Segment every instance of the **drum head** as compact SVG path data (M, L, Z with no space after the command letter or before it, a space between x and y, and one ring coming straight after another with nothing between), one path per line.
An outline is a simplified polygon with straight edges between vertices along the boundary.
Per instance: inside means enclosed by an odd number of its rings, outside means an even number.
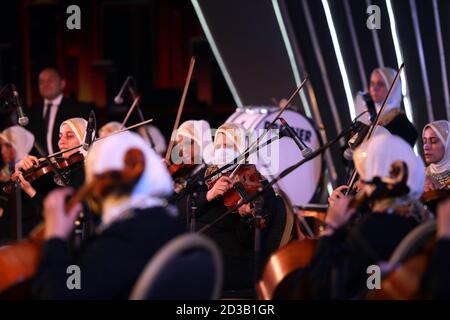
M317 157L301 166L278 182L274 187L282 190L286 193L293 205L304 205L310 202L316 193L321 179L322 165L322 156ZM273 178L278 176L282 171L301 160L303 157L300 150L291 138L286 136L261 149L258 154L251 158L253 164L255 163L260 173L266 177L269 181ZM230 122L242 124L251 134L250 143L257 139L269 125L276 116L279 108L248 108L244 109L239 109L226 120ZM282 116L306 145L315 150L321 146L319 135L310 120L301 114L287 109ZM261 140L264 141L275 135L270 133ZM279 130L280 124L278 120L273 128Z

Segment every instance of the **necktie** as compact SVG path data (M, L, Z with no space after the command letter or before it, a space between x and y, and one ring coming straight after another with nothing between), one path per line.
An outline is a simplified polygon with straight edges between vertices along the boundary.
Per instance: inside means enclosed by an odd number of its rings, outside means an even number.
M52 104L50 103L48 104L47 105L46 111L44 116L44 120L46 131L48 131L50 116Z

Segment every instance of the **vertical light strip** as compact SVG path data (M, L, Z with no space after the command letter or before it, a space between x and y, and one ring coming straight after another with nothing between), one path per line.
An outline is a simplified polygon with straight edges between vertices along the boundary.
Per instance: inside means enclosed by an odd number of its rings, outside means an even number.
M360 76L361 83L366 91L368 90L368 85L361 53L354 25L354 21L351 13L351 9L349 4L349 0L344 0L344 7L346 14L348 25L350 32L353 47L355 52L356 58L357 63Z
M398 37L396 25L392 4L390 0L386 0L386 4L390 23L391 32L393 40L396 56L398 67L403 63L403 56ZM407 95L407 84L406 69L406 65L400 76L402 83L402 90L403 100L407 117L413 123L414 123L413 119L413 115L412 108L409 98Z
M328 2L327 0L322 0L322 2L324 9L328 26L330 31L331 36L333 45L338 62L338 64L343 82L345 92L351 117L351 119L355 119L355 110L352 93L344 62L337 35Z
M291 67L297 87L301 84L302 81L299 73L294 54L285 25L283 19L278 2L277 0L272 0L272 3L277 20L280 30L288 55ZM303 90L299 92L303 107L304 105L306 115L310 118L312 118L312 113L309 105Z
M342 131L342 126L339 112L338 112L336 104L331 87L331 84L328 76L326 67L322 52L319 44L318 37L316 33L315 28L311 14L308 3L307 1L301 1L304 13L308 31L310 35L311 40L314 52L316 58L324 85L325 92L330 108L333 118L334 122L337 132Z
M281 14L282 15L287 34L291 44L297 64L300 70L306 70L305 66L305 62L299 47L299 44L296 37L288 11L285 0L282 0L278 2ZM307 82L304 92L310 107L313 114L313 118L321 136L324 144L328 141L327 135L321 114L313 87L311 82ZM333 186L337 184L337 172L331 154L330 149L327 149L324 154L326 167L325 174L325 181L326 181Z
M417 47L421 70L424 89L425 93L427 113L429 122L434 121L434 117L432 105L432 101L429 83L427 72L425 56L423 46L420 30L419 20L417 11L416 0L410 0L412 19L415 37L416 39Z
M238 93L224 62L216 45L213 37L199 4L197 0L191 0L192 3L198 17L203 30L212 50L218 64L222 72L237 106L239 107L243 107L243 104Z
M450 99L448 79L447 73L446 64L442 34L440 19L439 12L438 4L437 0L433 0L433 8L435 24L436 31L436 35L438 46L440 61L442 80L444 95L445 108L447 113L447 119L450 120Z
M384 67L384 62L383 55L382 55L380 43L377 31L376 29L372 29L371 32L372 37L374 45L377 61L379 67ZM372 5L371 4L370 0L366 0L366 5L368 6Z

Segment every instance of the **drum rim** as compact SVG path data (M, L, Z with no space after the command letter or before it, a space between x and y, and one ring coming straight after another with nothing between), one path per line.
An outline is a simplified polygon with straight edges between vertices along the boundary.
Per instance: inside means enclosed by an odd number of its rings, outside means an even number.
M280 108L276 106L262 105L248 105L250 106L237 107L233 113L226 119L228 119L238 113L244 113L256 115L264 115L269 116L272 112L276 112L280 110ZM324 179L325 177L326 164L325 159L325 152L321 156L321 171L318 180L316 189L311 197L307 203L318 202L322 193L326 188ZM319 144L319 148L323 146L323 141L318 127L315 123L312 118L308 117L304 112L292 109L292 106L288 106L285 111L290 111L302 115L309 123L315 131L317 135ZM266 110L265 112L261 112L261 110ZM232 119L235 120L237 116Z

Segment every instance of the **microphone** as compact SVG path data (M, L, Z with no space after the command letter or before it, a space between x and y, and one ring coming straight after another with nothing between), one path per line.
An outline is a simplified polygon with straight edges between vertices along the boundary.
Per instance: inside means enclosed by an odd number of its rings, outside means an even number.
M369 93L360 91L358 94L362 97L364 101L366 106L369 113L369 118L370 122L372 122L376 119L377 113L375 105Z
M124 100L123 99L123 94L128 84L132 78L131 76L128 76L122 85L122 86L119 92L114 99L114 102L117 104L122 104Z
M20 126L24 126L28 125L29 121L29 120L25 113L23 109L22 102L22 101L14 84L11 84L12 91L14 100L17 108L18 118L18 122Z
M351 161L353 160L353 156L354 150L350 148L348 148L344 151L343 156L347 161Z
M279 118L280 121L282 125L283 129L286 133L288 135L291 137L299 148L301 152L303 157L305 157L311 154L312 150L297 136L295 132L283 118Z
M91 110L89 117L87 126L86 131L85 140L83 144L83 149L87 151L92 143L93 139L93 137L92 136L96 129L96 121L95 114L93 110Z
M353 160L353 153L356 148L357 147L362 143L370 127L361 122L357 121L352 123L352 130L353 134L351 138L349 139L348 144L348 148L345 150L343 155L346 160L351 161Z

